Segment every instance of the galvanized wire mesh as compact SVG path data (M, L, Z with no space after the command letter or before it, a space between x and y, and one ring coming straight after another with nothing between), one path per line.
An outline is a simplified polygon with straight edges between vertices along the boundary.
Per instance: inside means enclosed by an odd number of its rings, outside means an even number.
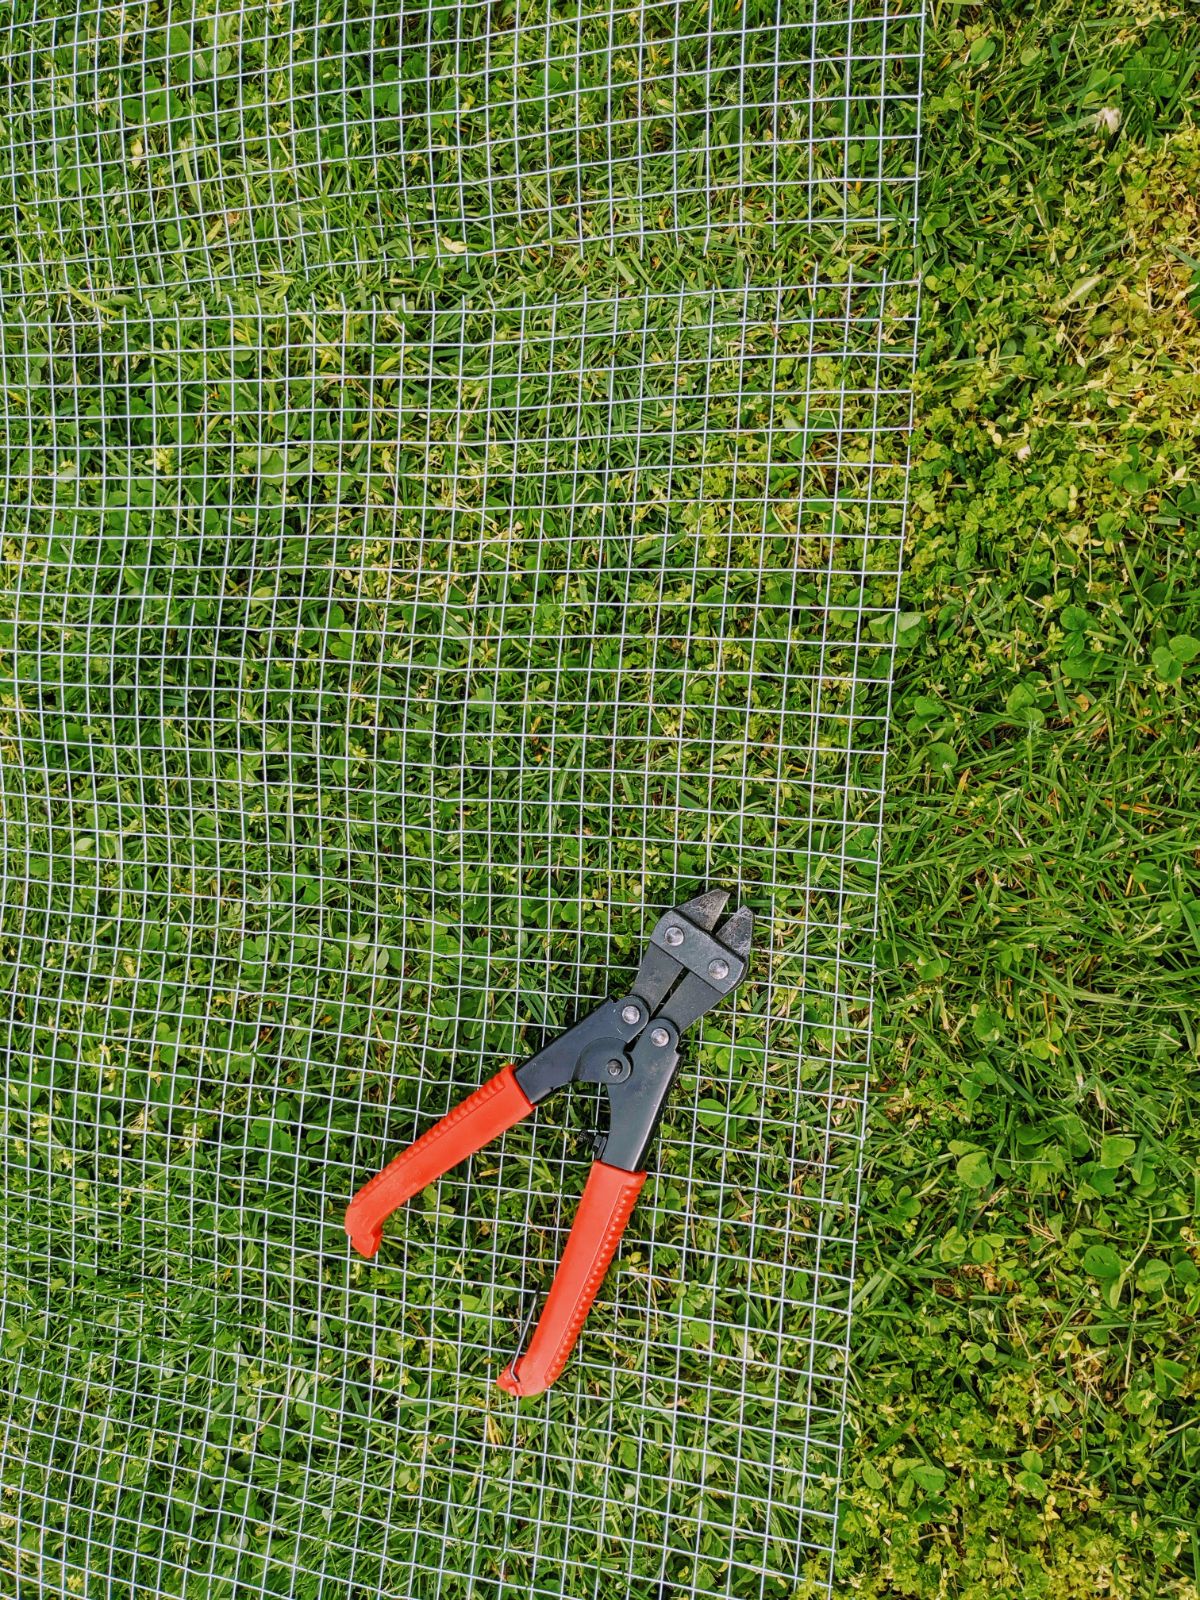
M672 233L705 244L714 233L766 229L784 245L813 222L868 235L914 223L921 7L917 0L813 0L791 7L774 0L666 0L629 7L521 3L319 4L314 0L222 5L216 0L81 6L69 0L13 0L0 58L0 203L13 224L0 260L1 284L30 289L56 284L65 270L91 290L285 277L336 262L363 266L568 244L614 245Z
M890 667L904 508L916 291L886 273L885 197L911 237L912 137L902 183L774 188L771 221L844 228L853 202L882 239L869 263L760 288L673 287L569 294L364 293L354 273L271 297L205 300L206 283L323 261L474 245L671 232L686 128L717 219L743 226L762 133L721 146L710 131L777 45L753 103L823 159L814 121L835 10L844 48L872 39L875 101L844 75L844 118L908 118L913 102L885 89L913 58L913 15L822 4L806 24L807 56L762 15L671 7L561 19L464 7L358 18L296 7L14 11L5 42L13 202L0 374L6 464L0 612L0 892L6 1059L2 1130L0 1559L16 1595L767 1596L830 1592L844 1409ZM543 1399L514 1406L491 1382L547 1286L585 1173L593 1105L577 1089L406 1209L371 1265L349 1254L340 1219L354 1187L482 1078L622 983L660 909L714 883L734 888L759 918L752 977L693 1042L644 1199L568 1373ZM570 90L530 105L512 61L561 62L600 20L614 44L587 71L618 73L629 28L646 41L638 96L662 79L683 105L665 161L648 128ZM210 101L181 184L174 111L136 164L82 122L85 93L107 114L151 60L191 61L189 85L239 85ZM454 135L380 110L377 85L442 83L444 62L456 51ZM255 85L291 126L320 129L324 165L238 139ZM214 246L213 218L254 162L289 183ZM516 127L550 128L540 172L559 174L571 203L557 211L495 119L506 94ZM335 245L328 195L386 208ZM698 88L679 65L703 14L714 64ZM620 159L566 161L603 127ZM172 297L114 294L180 283Z

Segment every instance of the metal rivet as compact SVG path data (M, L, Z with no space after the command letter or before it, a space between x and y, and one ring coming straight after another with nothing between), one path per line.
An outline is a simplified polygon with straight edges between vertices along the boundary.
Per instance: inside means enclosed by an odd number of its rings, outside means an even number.
M683 929L677 925L669 925L664 932L664 938L667 945L671 947L679 947L684 941L685 935Z
M613 1058L608 1061L607 1066L607 1071L609 1076L615 1078L619 1077L623 1071L623 1063L620 1059Z
M631 1025L637 1023L641 1017L640 1009L636 1005L628 1004L623 1007L621 1014L622 1020L627 1024Z
M716 958L709 963L708 970L710 976L714 979L720 981L728 977L729 971L729 964L721 958Z
M662 1048L669 1044L670 1040L670 1034L666 1028L660 1026L651 1030L650 1037L652 1043L657 1047Z

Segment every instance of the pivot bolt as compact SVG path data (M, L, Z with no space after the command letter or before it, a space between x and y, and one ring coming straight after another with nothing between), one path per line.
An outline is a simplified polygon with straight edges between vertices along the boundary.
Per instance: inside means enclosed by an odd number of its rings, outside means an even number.
M624 1023L631 1025L635 1024L641 1019L641 1013L639 1007L633 1004L626 1004L621 1011L621 1017Z
M612 1078L617 1078L622 1075L624 1068L624 1063L616 1058L608 1060L607 1067L607 1073Z
M654 1046L662 1048L668 1045L670 1041L670 1035L668 1030L664 1027L659 1026L652 1029L650 1033L650 1039Z
M685 936L684 931L680 926L673 924L665 928L664 937L665 943L671 947L678 947L684 942Z
M716 958L709 962L708 973L714 980L721 981L728 977L730 968L728 963L724 959Z

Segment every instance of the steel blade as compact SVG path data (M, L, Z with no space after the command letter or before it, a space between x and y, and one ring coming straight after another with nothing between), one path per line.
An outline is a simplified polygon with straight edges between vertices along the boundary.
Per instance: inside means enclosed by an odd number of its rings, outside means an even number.
M709 933L713 930L729 899L729 890L715 889L706 892L675 908L676 914L684 916Z
M714 936L726 947L744 958L750 953L753 930L753 913L748 907L740 907L721 927L715 930Z

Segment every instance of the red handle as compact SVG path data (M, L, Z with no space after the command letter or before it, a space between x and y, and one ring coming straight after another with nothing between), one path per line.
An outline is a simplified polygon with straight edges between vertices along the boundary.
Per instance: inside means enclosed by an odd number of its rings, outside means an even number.
M596 1161L592 1166L564 1252L528 1350L505 1369L497 1381L508 1393L521 1397L537 1395L554 1383L563 1370L614 1255L646 1177L646 1172L630 1172Z
M381 1244L383 1222L392 1212L433 1181L529 1114L533 1106L521 1089L511 1064L487 1081L399 1155L355 1194L346 1212L345 1226L353 1247L366 1257L373 1257Z

